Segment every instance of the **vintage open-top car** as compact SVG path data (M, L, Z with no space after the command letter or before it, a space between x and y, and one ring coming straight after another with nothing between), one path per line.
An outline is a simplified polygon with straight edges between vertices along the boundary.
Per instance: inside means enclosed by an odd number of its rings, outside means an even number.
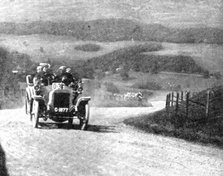
M80 122L80 130L86 130L88 125L90 108L89 105L90 97L79 97L82 90L75 90L61 82L59 83L52 83L52 85L45 86L41 84L37 86L32 83L32 80L29 74L26 78L27 86L26 90L25 105L25 112L29 115L32 122L34 128L38 128L39 123L39 119L42 118L45 120L50 119L56 122L63 122L67 121L71 126L73 123L73 119L78 118Z

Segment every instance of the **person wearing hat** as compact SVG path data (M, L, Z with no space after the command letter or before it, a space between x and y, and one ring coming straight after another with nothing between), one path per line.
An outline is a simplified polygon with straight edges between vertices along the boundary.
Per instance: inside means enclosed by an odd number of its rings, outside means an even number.
M42 81L45 86L51 85L54 79L54 75L50 72L50 65L48 64L46 65L44 65L43 68L43 76Z
M38 67L37 65L36 72L36 73L33 79L34 86L40 84L42 80L43 76L43 67L39 65Z
M71 73L71 68L67 67L69 68L66 68L64 73L62 73L61 78L61 82L62 82L67 86L72 85L70 84L74 84L74 79L72 74Z
M55 74L53 82L61 82L62 80L62 76L65 72L66 70L66 66L60 66Z

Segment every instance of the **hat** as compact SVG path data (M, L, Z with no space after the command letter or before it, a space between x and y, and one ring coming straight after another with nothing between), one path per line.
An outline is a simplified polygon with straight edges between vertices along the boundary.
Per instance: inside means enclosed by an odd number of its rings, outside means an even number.
M39 65L43 67L45 67L50 68L52 66L48 63L40 63Z
M65 70L66 68L66 66L61 66L60 65L59 70Z
M43 66L37 66L36 70L37 69L38 70L42 70Z
M66 72L70 73L71 72L71 68L67 67L69 68L66 68Z

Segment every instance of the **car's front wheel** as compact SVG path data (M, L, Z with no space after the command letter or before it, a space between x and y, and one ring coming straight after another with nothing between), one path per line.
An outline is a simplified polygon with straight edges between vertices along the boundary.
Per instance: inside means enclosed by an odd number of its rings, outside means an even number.
M88 103L86 104L85 105L82 110L81 109L79 120L80 118L80 129L83 130L87 130L89 120L90 110L89 104Z

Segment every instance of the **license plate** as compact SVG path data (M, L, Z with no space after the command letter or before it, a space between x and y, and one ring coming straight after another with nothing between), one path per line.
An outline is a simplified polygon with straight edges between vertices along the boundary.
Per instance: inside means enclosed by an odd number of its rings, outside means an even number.
M68 112L70 110L67 108L61 108L55 107L54 110L56 112Z

